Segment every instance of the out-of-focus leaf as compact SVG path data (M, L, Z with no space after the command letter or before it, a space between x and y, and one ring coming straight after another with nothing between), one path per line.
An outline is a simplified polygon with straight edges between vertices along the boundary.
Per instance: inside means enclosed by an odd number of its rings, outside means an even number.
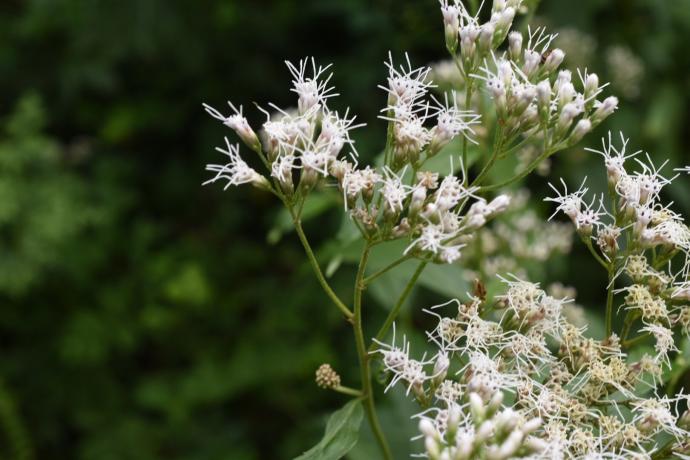
M304 204L301 217L303 223L321 215L341 202L337 193L324 190L320 193L311 195ZM267 240L270 244L276 244L287 233L292 232L294 228L291 216L288 210L283 208L279 212L276 217L273 227L268 231Z
M401 388L396 388L391 391L387 392L385 398L379 398L377 410L382 426L391 449L393 458L398 459L409 458L411 453L422 450L422 446L413 444L410 439L417 435L417 419L411 418L415 413L419 412L419 408L411 398L405 395L405 391ZM359 441L349 454L347 459L354 460L366 460L380 458L380 450L368 424L364 424ZM419 337L417 343L424 343L424 337Z
M296 460L338 460L348 453L356 445L359 435L359 431L363 416L363 408L360 400L352 400L340 409L332 414L327 423L324 436L318 444L308 451L296 458Z

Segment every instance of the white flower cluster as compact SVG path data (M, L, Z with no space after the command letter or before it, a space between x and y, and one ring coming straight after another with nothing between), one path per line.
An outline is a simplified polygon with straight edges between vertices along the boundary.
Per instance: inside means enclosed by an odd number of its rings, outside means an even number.
M260 155L270 170L271 177L285 195L292 196L295 192L295 174L300 171L298 185L303 190L308 191L327 175L340 154L346 147L350 147L350 156L354 159L357 155L349 131L365 125L355 124L355 117L349 117L348 111L343 115L329 109L327 103L329 99L337 95L329 84L332 74L328 73L330 66L317 66L313 58L303 60L297 65L286 62L292 76L293 91L298 97L296 111L285 111L271 104L270 107L276 112L273 116L264 110L267 120L263 125L261 141L242 113L242 107L238 110L233 104L229 103L233 113L228 116L204 103L205 111L235 131L245 144ZM242 161L243 168L234 167L237 160L228 165L209 165L207 169L218 172L217 176L208 182L224 179L231 185L246 183L245 176L250 175L258 180L261 176L252 169L252 174L247 172L248 166ZM234 147L233 159L238 157L238 148Z
M438 319L435 329L428 334L429 340L438 350L434 356L412 359L409 344L404 338L402 345L380 343L377 352L381 356L384 368L391 376L389 388L400 381L424 409L418 416L421 435L424 439L425 455L432 459L609 459L651 458L663 436L672 436L674 453L690 454L688 413L679 414L680 407L688 402L688 396L659 397L646 386L637 384L659 376L662 362L650 356L628 361L616 336L600 341L585 337L584 330L567 321L563 312L570 300L550 297L536 284L515 279L507 281L506 293L492 300L471 299L467 304L454 301L427 310ZM435 310L450 305L457 305L457 314L450 317L438 315Z
M522 1L497 0L493 2L492 14L488 22L480 23L477 16L471 16L463 5L457 1L440 0L445 27L447 48L454 55L459 50L456 61L469 85L472 80L480 80L493 100L496 108L497 115L507 136L527 135L541 136L551 148L558 149L576 143L595 126L615 111L619 102L613 95L601 101L597 99L603 88L597 75L586 71L578 73L581 92L576 91L570 70L557 71L566 56L561 49L548 49L557 35L546 33L544 27L529 31L527 37L518 31L508 32ZM497 55L497 50L507 37L508 41L508 50ZM557 74L555 81L550 77Z
M384 241L407 237L410 241L406 254L440 263L451 263L460 258L460 251L473 236L473 232L505 209L509 203L509 197L501 195L490 201L476 196L476 187L468 186L464 165L460 165L461 176L452 175L453 167L451 161L451 174L445 177L424 168L424 163L455 138L472 134L472 124L478 123L478 116L468 111L459 110L455 102L451 103L446 95L444 104L437 103L433 106L425 100L432 83L428 80L429 68L412 68L408 59L406 67L396 68L392 61L387 64L389 70L388 85L384 87L388 94L388 106L384 109L391 128L390 160L385 160L386 166L380 169L362 168L345 161L336 162L332 168L332 174L337 180L347 208L362 231L369 238ZM437 122L430 129L425 126L432 116ZM473 203L463 212L472 198Z
M469 136L474 133L472 126L478 123L480 117L471 111L458 109L456 93L452 93L449 103L448 93L444 95L444 104L433 98L433 105L425 99L433 84L429 78L431 67L413 68L407 55L407 66L396 67L391 58L386 64L389 70L388 85L379 87L388 92L388 106L382 110L386 114L380 117L391 122L393 138L392 164L394 169L398 169L407 164L417 165L423 152L428 159L436 154L458 135ZM435 117L436 121L435 126L426 128L427 121Z
M205 183L252 184L276 195L288 209L321 286L354 327L362 371L362 391L345 386L329 365L317 371L318 385L366 400L371 397L370 372L362 330L362 291L381 274L412 257L423 261L379 332L382 338L427 262L452 263L463 257L467 276L481 278L510 272L503 295L491 296L479 280L468 303L453 301L427 310L438 322L427 338L438 351L415 360L406 339L388 344L376 340L371 352L379 357L390 378L387 390L399 384L424 408L417 416L426 457L435 460L571 459L690 458L690 415L687 395L676 394L666 374L678 349L674 338L678 332L690 335L690 228L662 200L662 189L672 181L639 152L627 153L627 139L615 147L610 134L596 153L604 157L610 197L590 197L584 182L572 193L565 184L550 201L574 223L575 229L595 258L607 270L606 337L600 341L586 336L582 310L568 300L567 289L556 284L549 295L536 284L525 281L527 261L544 262L553 252L569 252L573 230L569 223L541 223L522 193L515 199L499 192L535 171L546 172L551 155L571 146L617 109L617 97L600 98L604 86L593 72L559 70L566 53L551 46L556 38L543 28L511 31L515 16L528 10L522 0L493 0L490 13L471 14L459 0L440 0L446 43L452 61L415 69L407 56L403 66L387 61L386 101L380 117L388 123L385 148L375 166L360 166L351 131L361 126L349 112L338 113L327 106L335 94L329 66L318 66L313 58L287 64L297 98L294 109L281 109L271 103L259 135L231 102L229 116L204 103L205 111L234 131L262 162L266 174L260 174L240 157L238 144L216 149L228 157L228 163L206 166L215 175ZM327 283L300 223L307 197L325 184L337 186L345 210L365 241L351 310ZM365 278L370 248L396 239L407 246L399 260ZM485 184L501 171L490 170L510 154L517 156L517 167L504 182ZM365 408L385 457L390 455L370 398ZM448 175L440 175L434 156L450 158ZM440 316L437 309L454 303L458 310L450 316ZM647 342L654 345L634 354L634 346ZM505 217L490 228L486 224L501 214ZM431 75L441 80L442 91L435 85ZM663 384L669 396L657 395Z

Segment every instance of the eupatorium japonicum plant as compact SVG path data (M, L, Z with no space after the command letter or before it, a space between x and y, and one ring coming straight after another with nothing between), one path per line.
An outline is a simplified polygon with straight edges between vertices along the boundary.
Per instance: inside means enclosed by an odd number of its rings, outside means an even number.
M559 70L566 54L551 46L555 36L540 28L518 31L513 22L529 8L520 0L494 0L491 11L471 11L458 1L440 0L449 63L417 68L406 55L401 64L388 56L388 78L380 87L388 100L379 117L387 124L386 148L376 164L360 165L351 132L362 127L352 115L329 109L329 101L337 95L330 83L330 66L318 66L312 58L288 65L297 106L285 110L268 103L265 122L258 133L231 102L229 112L204 105L208 113L231 129L264 166L257 172L242 159L240 145L227 140L218 151L227 157L226 163L206 166L213 176L206 182L225 186L250 184L276 196L286 207L314 272L326 295L352 326L361 373L358 389L343 385L337 372L326 363L316 371L316 384L354 398L331 418L324 440L302 458L340 458L357 442L347 426L364 411L384 458L392 457L379 421L373 396L372 363L379 363L387 375L385 390L399 385L419 406L418 421L421 456L442 460L532 458L557 459L690 458L688 396L676 392L679 377L671 365L682 336L690 333L690 230L662 199L661 190L673 180L647 153L631 152L623 135L609 135L598 149L587 149L601 157L608 176L608 194L590 197L584 182L573 193L562 179L547 199L574 224L540 222L523 208L528 196L512 187L558 153L574 145L617 109L618 99L603 95L604 86L594 72ZM331 288L300 221L306 202L329 187L337 187L344 211L363 243L352 299L344 299ZM568 251L572 234L576 233L609 279L601 289L605 322L605 337L593 338L564 286L547 289L528 279L521 260L544 260L554 251ZM395 333L395 320L421 273L431 264L462 266L469 278L499 277L502 288L489 296L481 280L467 296L425 310L437 323L426 335L434 352L418 356L416 349L427 348ZM382 275L409 260L417 260L417 270L374 337L364 335L363 291ZM373 247L401 242L398 258L377 272L368 269ZM493 169L516 157L519 162L511 177L492 183Z

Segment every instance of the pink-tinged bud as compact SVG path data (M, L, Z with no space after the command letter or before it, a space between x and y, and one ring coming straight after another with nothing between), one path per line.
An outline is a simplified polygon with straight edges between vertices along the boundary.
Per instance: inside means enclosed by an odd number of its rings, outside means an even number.
M512 31L514 32L509 33L508 37L509 47L509 53L512 60L517 61L520 57L522 51L523 37L521 33L516 31Z
M542 424L542 419L537 417L532 419L528 421L523 425L522 430L524 434L530 434L538 429Z
M550 52L544 63L544 69L549 73L554 72L562 63L565 57L565 53L560 49L556 48Z
M213 117L220 121L226 126L234 130L236 133L245 144L253 150L257 151L261 149L261 144L258 137L247 121L242 112L242 105L238 110L233 104L228 101L228 102L234 114L226 117L217 110L207 104L203 104L205 111Z
M550 108L551 96L552 92L551 85L549 80L542 80L536 85L537 103L540 112L548 112Z
M599 123L609 116L617 109L618 105L618 98L614 96L610 96L598 105L596 110L593 116L592 115L592 120L595 125Z
M498 20L495 27L497 35L502 41L507 34L513 22L516 12L515 8L510 7L506 7L499 15Z
M469 398L470 407L475 423L478 422L483 421L486 411L484 404L480 395L476 393L470 393Z
M480 53L485 54L489 53L492 48L492 44L495 31L495 26L491 23L485 23L481 28L479 35L479 41L478 39Z
M419 430L425 437L429 437L435 440L438 436L438 432L433 423L428 419L424 418L420 420L419 425Z
M541 60L541 54L535 51L528 49L524 51L524 62L522 70L526 74L529 79L538 71Z
M580 108L576 104L572 103L567 103L563 108L560 113L556 128L556 133L560 136L565 134L572 124L575 117L581 113Z
M491 215L494 215L503 212L508 209L511 201L511 197L507 195L503 194L493 199L489 204L488 207Z
M592 127L592 123L587 119L581 119L577 123L570 136L568 142L570 146L578 142L587 134L591 131Z
M473 60L476 53L476 42L480 31L476 26L469 24L460 29L460 41L461 55L464 61L468 62Z
M598 74L592 73L587 75L585 82L584 95L585 99L589 99L597 94L599 90L599 79Z
M441 9L443 17L444 25L446 46L449 52L453 54L456 52L458 44L460 23L459 18L460 11L458 7L454 5L449 5L445 4Z

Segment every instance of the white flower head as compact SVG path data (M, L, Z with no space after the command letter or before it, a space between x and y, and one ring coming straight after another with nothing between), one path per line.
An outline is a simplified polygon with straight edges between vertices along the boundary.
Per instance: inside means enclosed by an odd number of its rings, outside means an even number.
M584 186L587 178L585 178L577 191L569 193L565 182L561 177L561 182L564 188L563 194L550 183L549 186L557 193L556 197L545 198L544 201L550 201L558 204L557 211L548 219L551 220L557 212L562 211L575 222L576 222L584 203L582 199L589 189Z
M321 127L319 135L315 143L319 148L324 149L331 158L335 159L345 146L349 146L352 159L356 161L358 154L355 148L354 142L350 136L350 131L362 127L366 126L366 124L355 124L356 116L348 118L349 112L349 108L342 117L336 112L326 110L321 121Z
M403 211L405 201L413 188L403 183L402 178L406 172L404 168L399 177L389 168L384 168L384 175L385 177L381 191L384 198L384 207L392 214L398 214Z
M389 55L389 61L385 63L389 71L388 82L388 86L378 86L389 94L389 106L392 107L402 104L414 105L428 93L429 88L433 87L433 83L428 78L431 71L430 67L413 68L408 54L405 55L407 67L402 66L396 67L393 61L391 52Z
M619 133L621 142L620 147L616 148L612 140L612 134L609 130L607 138L602 138L602 150L587 148L585 150L601 155L604 159L605 164L610 183L618 184L619 179L627 174L624 165L627 160L638 155L642 151L638 151L631 153L626 153L628 141L624 136L622 132Z
M674 342L673 331L663 326L654 324L650 324L640 329L640 332L649 332L654 338L656 342L655 345L655 349L657 353L657 357L663 360L670 368L670 363L668 355L669 352L678 350Z
M296 93L299 97L298 104L299 113L303 115L310 112L314 108L320 108L325 106L328 99L339 95L334 92L334 87L329 87L329 82L332 77L332 73L326 74L331 65L317 67L314 57L300 60L297 66L287 60L285 62L293 78L293 86L292 91Z
M206 112L216 119L220 121L225 125L234 130L241 139L249 146L253 148L260 148L260 144L256 134L249 124L243 113L243 109L241 105L238 110L229 100L228 103L233 113L232 115L226 116L221 113L217 110L209 105L204 103L203 106Z
M214 183L220 180L224 180L227 182L224 188L224 191L231 186L252 183L259 185L266 181L264 177L259 174L242 160L239 154L239 144L231 145L228 139L225 139L227 150L217 147L216 150L226 155L229 159L228 163L223 165L219 164L210 164L206 166L206 171L211 171L217 173L214 177L204 182L203 185Z
M476 143L470 136L475 134L472 125L478 124L481 116L469 110L460 110L457 106L457 100L455 92L453 92L451 98L453 104L449 104L448 93L444 93L444 103L438 102L434 97L434 100L438 106L437 119L437 123L432 132L431 147L432 151L437 151L457 136L462 135L471 142Z

